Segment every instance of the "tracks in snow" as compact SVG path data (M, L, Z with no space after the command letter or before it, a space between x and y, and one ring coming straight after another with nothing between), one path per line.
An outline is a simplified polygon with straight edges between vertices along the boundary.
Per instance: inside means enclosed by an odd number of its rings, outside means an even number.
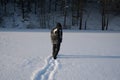
M34 71L32 78L31 76L31 80L54 80L54 78L56 71L59 66L59 62L58 61L53 59L52 57L48 57L46 61L45 60L46 63L44 67L42 69L35 72Z

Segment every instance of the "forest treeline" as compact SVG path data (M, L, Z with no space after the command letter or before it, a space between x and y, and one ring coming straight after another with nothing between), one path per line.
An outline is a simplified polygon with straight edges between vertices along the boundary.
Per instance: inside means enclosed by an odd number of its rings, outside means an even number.
M56 15L58 20L59 19L61 18L63 20L60 20L63 25L63 28L67 29L72 28L69 26L78 26L79 31L80 30L87 29L87 22L90 15L90 14L91 13L87 12L87 16L85 20L84 17L86 11L87 11L88 7L89 4L93 4L91 6L97 5L98 6L97 9L99 9L101 18L101 30L106 30L108 29L109 21L110 18L109 17L110 14L114 14L119 15L120 13L120 0L0 0L0 23L1 25L3 18L4 20L4 16L7 16L9 14L14 15L15 13L19 13L23 21L23 22L27 20L28 16L30 13L34 14L38 16L39 20L38 23L39 21L40 28L51 28L51 24L55 23L55 17ZM67 17L71 21L69 25L67 22ZM84 18L84 22L83 20Z

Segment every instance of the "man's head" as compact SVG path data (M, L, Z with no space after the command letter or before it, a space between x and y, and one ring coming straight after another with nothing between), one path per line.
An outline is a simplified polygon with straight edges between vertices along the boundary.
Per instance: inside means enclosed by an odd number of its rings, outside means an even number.
M62 25L59 23L57 23L57 27L60 28L62 28Z

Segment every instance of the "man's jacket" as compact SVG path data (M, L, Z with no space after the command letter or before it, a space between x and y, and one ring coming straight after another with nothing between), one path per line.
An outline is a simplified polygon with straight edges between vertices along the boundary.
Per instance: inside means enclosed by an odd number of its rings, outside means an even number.
M52 29L51 32L51 39L53 44L60 44L62 41L62 28L58 27L56 27Z

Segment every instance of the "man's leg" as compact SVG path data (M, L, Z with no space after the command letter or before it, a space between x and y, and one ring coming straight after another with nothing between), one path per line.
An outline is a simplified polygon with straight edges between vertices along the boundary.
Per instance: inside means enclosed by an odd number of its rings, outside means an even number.
M56 52L56 44L53 44L53 52L52 55L54 59Z
M56 44L55 55L54 54L54 59L56 59L59 51L60 49L60 43L58 44Z

